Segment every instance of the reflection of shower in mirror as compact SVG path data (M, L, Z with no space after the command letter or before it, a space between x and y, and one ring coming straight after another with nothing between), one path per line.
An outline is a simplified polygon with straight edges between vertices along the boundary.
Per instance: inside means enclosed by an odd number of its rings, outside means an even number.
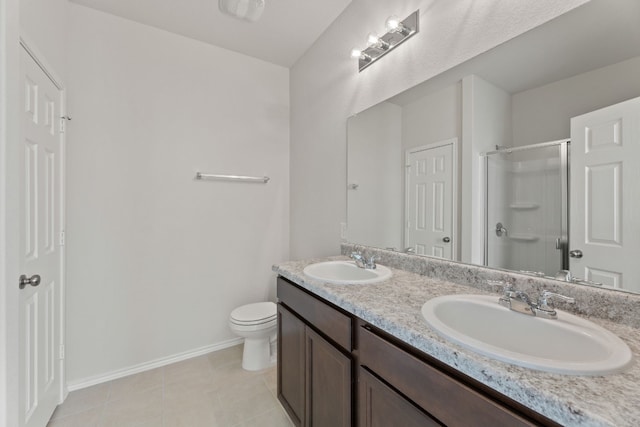
M567 190L568 186L568 140L555 141L512 148L499 148L494 151L485 153L485 216L486 220L485 241L485 265L513 270L539 272L553 277L557 271L567 268L566 257L568 234L568 218L567 214L568 198Z

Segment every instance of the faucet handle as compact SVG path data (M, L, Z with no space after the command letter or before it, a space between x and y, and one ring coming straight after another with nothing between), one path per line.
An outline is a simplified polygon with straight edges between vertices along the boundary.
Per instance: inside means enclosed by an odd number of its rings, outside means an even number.
M508 298L511 297L515 296L515 292L516 292L513 284L511 283L500 280L486 280L487 284L493 287L501 287L503 292L503 296Z
M370 269L376 269L376 264L375 262L377 258L376 255L373 255L367 259L365 257L365 268Z
M356 265L357 266L361 268L365 268L365 260L361 252L359 251L355 251L351 253L350 258L353 259Z
M538 308L541 310L553 311L554 307L552 303L548 300L551 298L562 300L568 303L575 303L575 298L570 297L556 293L551 292L547 290L543 290L543 291L538 301Z

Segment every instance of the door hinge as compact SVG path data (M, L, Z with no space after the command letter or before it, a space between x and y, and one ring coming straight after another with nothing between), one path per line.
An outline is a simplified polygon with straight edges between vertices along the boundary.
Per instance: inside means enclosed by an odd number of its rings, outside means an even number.
M59 246L65 246L65 231L60 231L59 238Z
M65 116L60 117L60 133L64 133L66 128L66 121L70 121L71 119L71 117L67 115Z
M59 348L59 358L60 360L64 360L65 358L65 347L64 345L60 345Z

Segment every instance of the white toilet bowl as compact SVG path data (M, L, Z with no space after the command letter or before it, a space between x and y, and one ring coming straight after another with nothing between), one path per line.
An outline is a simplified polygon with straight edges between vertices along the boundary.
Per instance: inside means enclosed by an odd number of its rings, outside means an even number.
M273 365L275 362L271 349L271 342L275 339L277 327L277 308L275 303L271 302L262 302L240 306L232 311L229 318L229 325L231 330L236 334L244 338L244 348L242 365L243 369L251 371L261 370Z

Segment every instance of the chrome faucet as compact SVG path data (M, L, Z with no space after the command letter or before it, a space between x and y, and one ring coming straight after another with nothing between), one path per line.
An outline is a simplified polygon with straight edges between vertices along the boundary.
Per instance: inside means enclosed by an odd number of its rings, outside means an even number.
M512 284L500 281L486 281L492 285L498 285L503 286L503 295L499 298L498 303L503 306L517 312L533 316L550 319L557 319L557 311L550 300L551 298L564 300L569 303L575 303L575 299L570 297L544 290L537 302L533 302L525 292L515 289Z
M360 251L356 251L351 253L350 257L354 260L356 265L361 268L368 269L376 269L376 265L375 261L376 257L375 255L368 258L365 257Z
M557 319L557 313L553 304L549 299L551 298L558 299L562 300L568 303L576 303L574 298L555 293L545 290L543 290L542 294L538 300L536 308L536 316L541 317L552 319Z

